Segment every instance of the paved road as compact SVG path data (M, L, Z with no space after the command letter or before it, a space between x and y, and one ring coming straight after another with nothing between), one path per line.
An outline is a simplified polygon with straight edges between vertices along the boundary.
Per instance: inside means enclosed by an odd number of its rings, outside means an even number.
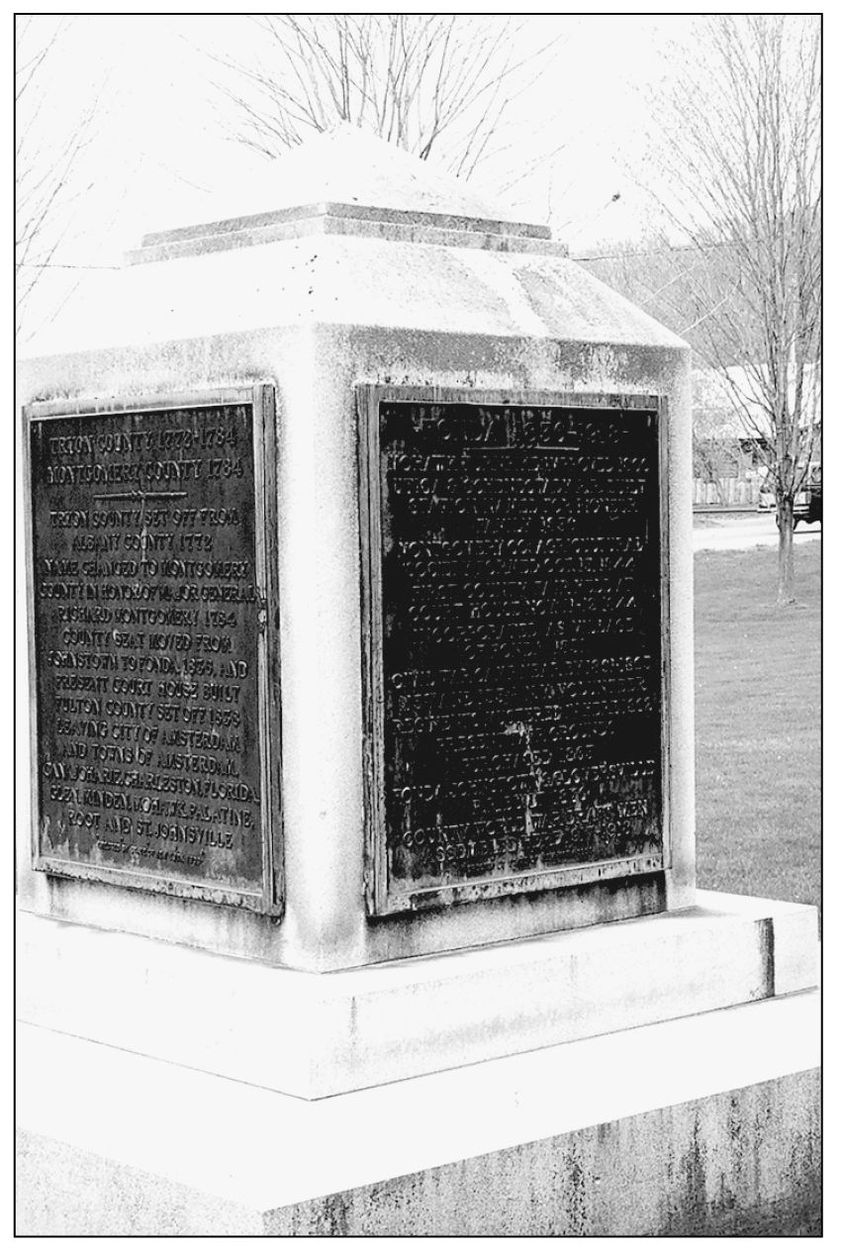
M693 525L693 550L733 550L748 549L758 545L775 546L778 541L778 534L773 513L748 513L723 516L709 514L695 514ZM795 540L797 544L821 538L822 530L821 523L816 522L809 526L801 522L795 532Z

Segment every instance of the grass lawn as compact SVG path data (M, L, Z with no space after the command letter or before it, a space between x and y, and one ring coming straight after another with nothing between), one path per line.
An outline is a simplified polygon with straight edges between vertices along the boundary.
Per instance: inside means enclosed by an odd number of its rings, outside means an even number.
M743 552L700 552L695 556L697 861L699 887L816 904L820 902L820 542L809 542L795 548L797 596L803 608L775 609L776 549L758 548Z

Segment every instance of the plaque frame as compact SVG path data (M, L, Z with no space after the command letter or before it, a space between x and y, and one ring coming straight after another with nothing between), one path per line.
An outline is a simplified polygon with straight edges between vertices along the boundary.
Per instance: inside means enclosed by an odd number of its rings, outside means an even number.
M172 897L199 900L218 905L235 906L258 914L279 917L284 913L285 891L282 792L280 638L278 575L277 462L278 449L275 386L267 383L122 399L79 398L32 402L22 407L24 500L30 727L30 758L33 763L30 792L31 814L31 868L55 877L107 884ZM255 572L258 591L257 674L261 800L262 889L254 892L147 874L139 870L70 862L43 853L39 826L40 800L37 670L37 642L35 634L35 584L30 430L34 422L60 418L165 412L237 404L251 405L254 476L255 540Z
M364 864L364 884L367 914L374 918L506 896L577 887L610 879L657 874L671 867L670 777L671 705L670 693L669 436L668 401L665 395L618 392L570 392L387 385L362 383L356 385L360 549ZM659 521L661 724L661 853L539 870L508 876L406 890L390 886L385 806L383 637L382 550L379 405L382 401L454 404L508 404L518 406L637 410L656 414Z

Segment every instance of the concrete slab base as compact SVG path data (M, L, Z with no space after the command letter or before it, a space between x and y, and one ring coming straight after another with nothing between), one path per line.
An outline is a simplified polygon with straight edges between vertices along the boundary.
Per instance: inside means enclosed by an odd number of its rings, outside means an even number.
M311 1102L35 1027L22 1026L19 1041L18 1235L380 1235L819 1234L819 996L811 991L644 1027Z
M808 989L817 984L817 910L808 906L699 891L699 907L489 947L324 974L301 972L28 915L22 916L18 929L19 1020L311 1100L625 1029Z

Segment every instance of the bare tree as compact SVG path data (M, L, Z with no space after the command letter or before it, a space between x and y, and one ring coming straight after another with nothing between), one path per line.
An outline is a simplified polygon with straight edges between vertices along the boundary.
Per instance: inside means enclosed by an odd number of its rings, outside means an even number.
M16 201L15 224L16 318L18 332L25 309L46 272L54 265L56 252L73 227L75 216L91 184L76 177L81 155L90 141L99 99L98 90L93 90L80 113L70 113L57 128L50 107L50 71L68 24L64 17L57 23L42 15L20 15L16 20Z
M794 603L793 527L795 498L806 483L809 465L819 449L820 425L821 240L819 19L784 15L702 18L699 42L675 79L679 86L653 100L661 131L650 155L648 178L656 167L662 191L654 190L669 227L634 245L594 251L589 267L690 341L700 362L717 371L746 432L765 466L776 497L779 528L778 603Z
M697 74L680 77L677 91L659 103L665 142L660 146L662 176L672 187L661 201L673 226L684 234L688 247L667 250L674 273L662 278L660 296L672 299L685 324L677 326L707 364L719 371L745 426L765 458L776 497L779 528L778 604L794 603L793 529L795 496L804 485L819 439L819 368L821 317L820 34L819 17L747 15L703 19L703 53L697 56Z
M300 143L309 131L323 131L339 121L348 121L426 159L435 148L442 151L453 174L469 177L485 155L512 102L535 78L536 69L550 45L519 58L515 51L521 24L511 19L483 19L454 15L394 14L345 14L305 15L280 14L253 17L265 48L260 64L223 60L223 65L233 74L231 84L221 87L238 112L236 137L267 156L276 156L285 148Z
M703 293L707 291L711 307L718 298L711 295L710 254L699 251L695 245L672 245L663 232L651 231L645 238L623 243L599 243L577 259L602 280L650 313L653 317L689 339L694 346L700 337L694 327ZM747 434L742 409L734 400L732 389L718 369L712 369L703 356L694 351L692 378L692 434L694 477L717 487L717 493L722 499L721 478L734 475L745 461L754 463L769 456L769 448L753 433L743 442L752 444L756 455L747 457L741 445L741 433Z

